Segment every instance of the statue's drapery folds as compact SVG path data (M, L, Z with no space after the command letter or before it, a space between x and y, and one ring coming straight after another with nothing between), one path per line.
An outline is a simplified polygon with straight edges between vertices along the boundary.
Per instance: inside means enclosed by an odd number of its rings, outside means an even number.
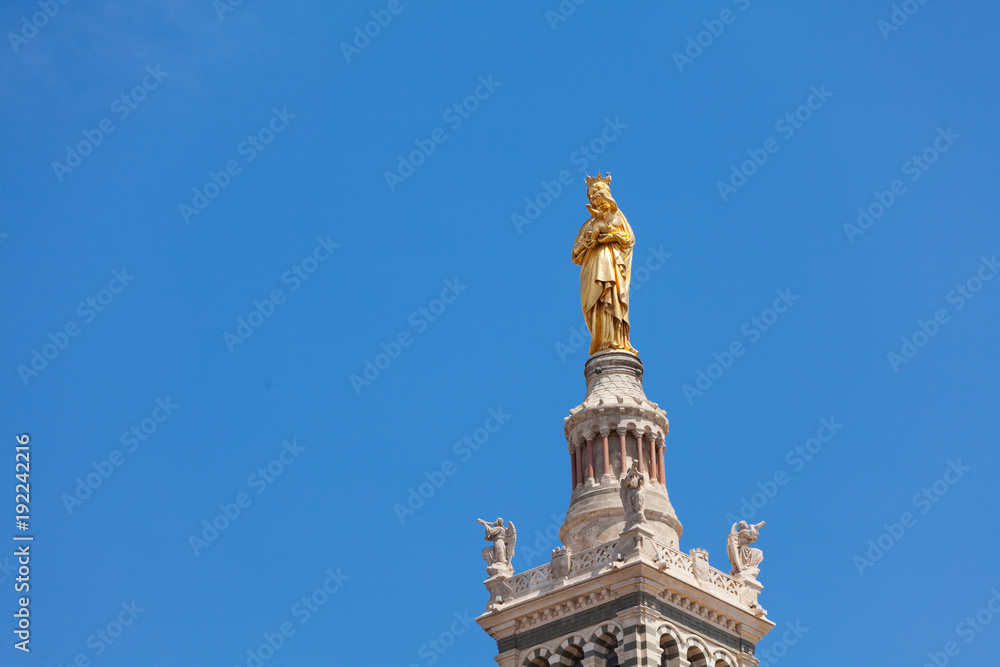
M590 218L582 226L573 245L572 261L581 266L581 305L591 337L590 354L605 350L623 350L636 353L629 342L629 286L631 278L632 251L635 241L631 228L609 192L610 176L587 177Z
M620 495L625 512L626 520L626 529L635 524L642 523L646 520L644 512L645 506L645 480L642 473L638 469L637 460L620 480Z

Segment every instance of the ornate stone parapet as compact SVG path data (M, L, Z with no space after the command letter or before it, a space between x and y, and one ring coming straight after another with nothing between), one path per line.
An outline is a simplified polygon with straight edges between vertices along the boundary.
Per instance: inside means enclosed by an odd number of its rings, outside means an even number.
M766 613L757 603L757 596L763 587L755 580L731 576L709 565L707 550L694 548L689 555L658 541L644 524L636 524L617 539L576 554L565 546L553 550L551 562L507 578L493 577L486 582L491 594L491 608L500 604L517 603L560 587L569 586L607 571L619 569L639 558L653 566L718 598L743 607L755 615L763 618Z

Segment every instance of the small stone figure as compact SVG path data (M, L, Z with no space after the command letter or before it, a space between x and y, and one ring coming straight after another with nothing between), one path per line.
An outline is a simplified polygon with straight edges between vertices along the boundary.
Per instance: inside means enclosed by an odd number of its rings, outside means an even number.
M733 524L731 531L727 539L727 550L732 567L731 574L735 576L740 576L754 580L759 572L759 566L763 559L762 550L748 546L757 541L760 528L764 526L766 522L761 522L755 525L749 525L745 520Z
M493 542L493 546L484 548L482 552L483 559L487 562L487 572L490 576L501 575L509 576L513 574L513 569L511 563L513 557L516 540L516 530L513 522L509 522L505 527L503 519L499 518L492 524L481 519L476 520L486 528L485 540Z
M644 476L638 469L638 463L634 461L630 469L620 483L620 494L626 517L626 530L633 525L645 522L644 508L645 500Z

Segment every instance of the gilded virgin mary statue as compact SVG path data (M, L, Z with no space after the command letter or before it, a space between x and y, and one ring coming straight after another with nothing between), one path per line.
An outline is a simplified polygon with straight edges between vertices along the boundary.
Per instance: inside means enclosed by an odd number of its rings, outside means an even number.
M591 337L590 354L605 350L622 350L637 354L629 341L629 288L634 238L631 228L610 193L611 174L603 176L599 173L595 178L587 177L588 210L592 216L581 227L572 248L572 261L581 266L581 298L582 308Z

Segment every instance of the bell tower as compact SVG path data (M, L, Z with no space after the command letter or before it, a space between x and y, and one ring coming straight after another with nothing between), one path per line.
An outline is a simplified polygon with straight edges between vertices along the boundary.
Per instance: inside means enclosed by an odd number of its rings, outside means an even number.
M665 411L647 399L642 388L643 364L636 354L607 349L591 356L584 367L587 389L585 398L565 419L564 433L568 442L573 482L570 505L559 536L567 548L579 552L620 536L626 522L620 492L619 481L634 463L648 481L644 512L648 528L662 544L677 548L682 529L669 499L665 485L664 445L669 426Z
M580 230L573 247L572 260L581 266L581 303L591 336L591 354L584 366L586 392L582 403L568 412L564 426L572 484L569 507L559 535L564 546L553 549L550 563L517 574L511 559L517 534L512 524L482 522L494 546L483 550L489 576L485 583L490 595L486 611L476 620L497 642L499 667L754 667L754 646L774 626L758 603L760 550L750 547L762 526L734 525L725 540L732 569L728 574L710 566L706 549L679 550L682 530L666 489L665 443L669 428L666 412L646 397L643 388L643 364L629 341L628 297L634 236L609 191L610 175L587 179L590 218Z

